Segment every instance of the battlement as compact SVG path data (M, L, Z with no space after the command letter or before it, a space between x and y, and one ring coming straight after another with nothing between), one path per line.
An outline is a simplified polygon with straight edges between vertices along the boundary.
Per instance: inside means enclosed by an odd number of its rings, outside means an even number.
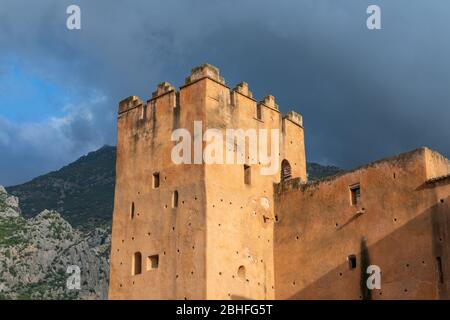
M209 64L203 64L203 65L196 67L191 70L191 75L185 79L185 85L187 85L197 81L203 78L209 78L222 84L225 85L225 81L223 77L220 76L220 72L219 68Z
M275 102L275 97L271 95L267 95L269 96L264 97L260 104L262 104L270 108L277 110L279 110L279 108L277 104Z
M120 114L128 111L139 106L144 104L144 103L139 97L135 96L130 96L125 99L119 102L119 109L118 113Z
M279 107L274 96L272 95L267 95L259 102L254 98L253 94L249 89L249 84L245 82L240 82L232 89L226 86L225 80L220 74L219 68L206 63L192 69L190 75L185 80L185 84L179 89L184 90L189 90L188 87L193 84L203 79L209 79L220 85L224 86L230 95L229 103L235 107L236 107L236 97L233 93L237 93L251 100L252 105L258 110L256 118L259 120L264 122L263 112L261 110L261 106L279 112ZM179 105L180 102L177 88L168 82L162 82L157 85L156 90L152 92L151 97L147 102L153 102L169 93L178 93L170 97L170 105L173 106ZM126 112L144 104L145 103L136 96L131 96L121 101L119 105L119 114ZM303 118L298 112L291 111L281 117L284 121L286 119L303 128Z
M156 91L155 90L152 94L152 99L165 94L172 91L176 91L176 88L169 83L167 82L163 82L158 84Z
M239 93L249 98L253 99L253 95L251 91L249 90L248 83L245 82L241 82L236 85L236 87L232 90Z
M303 117L298 113L294 111L290 111L282 117L284 118L282 119L287 119L296 124L300 126L301 127L303 127Z

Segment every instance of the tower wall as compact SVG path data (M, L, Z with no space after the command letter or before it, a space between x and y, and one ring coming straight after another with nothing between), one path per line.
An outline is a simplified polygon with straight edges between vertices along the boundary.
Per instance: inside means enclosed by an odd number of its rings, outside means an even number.
M192 121L204 118L202 103L205 91L204 84L200 82L180 91L178 101L176 91L170 88L165 90L160 88L149 101L118 115L118 127L116 173L116 186L112 238L110 282L110 299L204 299L206 295L206 271L205 266L206 232L204 165L176 165L171 160L171 151L174 144L171 140L172 131L177 128L185 128L192 131ZM133 256L136 251L142 253L142 270L140 274L132 275ZM147 258L158 254L158 268L147 270ZM174 191L178 191L178 208L172 208L172 198ZM153 188L153 173L159 173L159 188ZM135 208L135 216L131 219L130 212L133 201Z
M293 175L306 181L306 166L302 127L291 120L283 117L272 99L272 105L260 104L262 115L261 120L257 119L257 103L248 92L248 87L239 87L231 91L221 83L207 80L206 126L212 128L221 128L224 133L226 128L258 129L278 129L280 133L280 153L276 173L272 175L261 175L259 159L253 159L258 163L251 164L251 159L246 155L246 161L251 171L251 184L244 184L244 164L207 165L205 173L207 201L207 297L211 299L239 299L243 298L262 299L274 299L273 241L273 227L275 220L273 200L273 184L280 181L281 161L287 158L291 164ZM237 271L244 268L245 275Z
M216 67L204 65L194 69L178 93L168 83L162 83L147 104L134 97L130 97L119 104L115 200L111 256L110 299L197 299L274 298L273 239L274 208L273 203L273 183L280 181L280 162L287 157L292 167L292 174L306 181L306 168L301 115L292 113L283 118L273 97L269 96L259 105L252 97L246 84L241 84L234 90L229 90ZM172 149L178 142L171 142L171 135L174 129L185 128L194 139L194 121L201 121L203 133L209 128L216 128L226 134L226 129L280 129L280 147L278 168L273 175L260 175L260 164L251 164L248 158L245 163L251 169L251 184L244 183L244 164L174 164L171 158ZM147 259L158 254L158 267L147 270ZM141 254L141 272L133 275L137 252ZM171 208L173 191L178 191L178 208ZM159 173L160 187L152 187L154 173ZM192 161L195 157L194 141L192 141ZM257 108L263 116L258 119ZM202 142L203 150L209 144ZM132 219L133 202L135 214Z

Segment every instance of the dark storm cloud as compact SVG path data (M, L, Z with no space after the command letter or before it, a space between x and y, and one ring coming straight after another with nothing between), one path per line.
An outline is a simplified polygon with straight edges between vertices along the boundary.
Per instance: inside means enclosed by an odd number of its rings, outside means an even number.
M218 65L230 87L243 80L248 82L257 99L273 93L283 112L293 108L304 116L308 160L331 163L348 168L426 144L450 156L450 106L450 49L449 30L450 4L447 0L419 1L304 0L300 1L74 1L3 1L0 8L0 70L12 57L29 71L57 83L63 83L81 98L79 104L67 106L65 116L42 123L32 124L0 123L0 166L14 169L10 173L0 172L0 183L13 183L57 167L102 144L115 142L115 116L117 101L133 93L147 99L158 82L165 80L179 86L193 66L206 62ZM65 7L74 3L80 5L82 12L82 31L68 31L65 27ZM368 31L365 25L367 4L379 4L382 10L382 31Z

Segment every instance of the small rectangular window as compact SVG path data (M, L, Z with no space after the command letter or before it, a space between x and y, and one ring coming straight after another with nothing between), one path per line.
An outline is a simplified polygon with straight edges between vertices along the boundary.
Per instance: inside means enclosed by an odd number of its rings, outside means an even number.
M153 174L153 188L159 188L160 184L160 176L158 172Z
M357 267L357 263L356 256L354 255L349 255L347 259L348 261L349 269L352 270L356 268Z
M172 195L172 208L177 208L178 206L178 191L175 190Z
M248 165L244 165L244 183L247 184L251 184L251 167Z
M139 252L135 252L132 259L132 275L136 275L141 274L141 253Z
M159 255L152 255L147 258L147 271L150 270L157 269L159 265Z
M259 104L257 104L256 109L256 117L258 120L262 120L262 106Z
M135 205L133 201L130 208L130 215L131 219L134 219L135 213Z
M359 184L351 186L350 185L351 197L351 204L352 206L356 206L356 205L360 204L361 199L361 195L360 186Z
M438 277L439 281L441 284L444 283L444 278L443 274L442 261L440 256L439 256L437 257L436 258L437 265Z

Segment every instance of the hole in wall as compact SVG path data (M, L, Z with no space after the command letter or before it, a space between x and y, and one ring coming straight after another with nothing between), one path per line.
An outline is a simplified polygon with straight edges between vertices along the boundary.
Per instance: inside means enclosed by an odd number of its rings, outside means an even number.
M240 266L239 267L237 273L238 277L242 280L245 280L246 276L246 270L244 266L242 265Z
M155 172L154 174L153 172L153 188L159 188L160 184L160 176L159 172Z
M134 219L135 215L135 204L133 201L130 207L130 218L133 219Z
M440 256L438 256L437 258L436 256L437 269L439 282L442 284L444 283L444 276L443 271L442 260Z
M135 252L132 258L132 275L136 275L141 274L142 270L141 271L142 265L142 256L140 252Z
M249 185L251 184L251 167L249 165L245 165L244 163L244 184Z
M176 208L178 207L178 203L179 197L178 192L179 191L175 190L172 195L172 208Z
M153 255L148 257L147 258L147 270L151 270L156 269L159 267L159 255Z
M292 177L292 173L291 166L288 160L284 159L281 163L281 176L280 178L282 182L287 180L291 178Z
M256 107L256 117L258 120L262 120L262 108L260 104L257 104Z
M350 270L356 269L357 265L357 263L356 256L352 254L347 257L348 265Z
M350 186L351 200L351 205L354 206L360 204L361 200L361 191L359 183L354 185Z

